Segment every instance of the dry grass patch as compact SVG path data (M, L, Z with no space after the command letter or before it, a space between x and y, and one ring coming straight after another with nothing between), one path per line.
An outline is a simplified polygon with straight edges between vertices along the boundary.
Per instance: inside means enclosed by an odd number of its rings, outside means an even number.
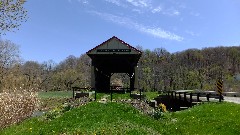
M17 93L0 93L0 120L1 118L0 125L0 129L16 123L20 122L25 119L31 116L34 111L38 108L39 101L35 92L21 92Z

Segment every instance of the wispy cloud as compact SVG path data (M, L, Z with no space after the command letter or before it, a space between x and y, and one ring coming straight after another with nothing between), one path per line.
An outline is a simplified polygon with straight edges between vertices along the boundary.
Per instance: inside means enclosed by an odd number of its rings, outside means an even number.
M157 7L152 9L152 13L158 13L162 11L162 7L160 6Z
M104 19L111 22L121 25L126 26L126 27L134 29L140 32L146 33L155 37L161 38L164 39L179 41L182 41L184 38L168 31L166 31L159 27L151 27L140 24L131 20L131 19L124 17L117 16L112 14L104 13L94 11L90 12L92 13L99 16Z
M134 6L137 7L149 7L151 3L151 0L125 0Z
M141 14L145 13L149 14L150 13L156 14L155 13L161 14L167 16L178 16L180 15L180 11L175 7L174 9L173 5L171 8L166 7L168 6L162 6L165 4L159 4L159 1L157 5L153 3L157 1L151 0L102 0L102 1L113 4L113 5L118 6L124 8L123 10L129 10L129 11ZM96 1L92 0L66 0L70 3L73 3L71 2L76 1L86 6L87 5L94 7L98 7L93 3Z
M180 15L180 11L176 10L178 9L173 8L169 8L169 9L163 11L162 14L170 16L179 16Z
M119 1L121 0L105 0L105 1L116 5L119 6L125 7L126 6Z
M89 4L89 1L87 0L76 0L79 2L83 4Z
M200 15L199 13L195 12L190 12L190 15L197 17L201 16Z
M190 35L193 36L198 36L200 35L192 31L188 30L185 31L185 32Z

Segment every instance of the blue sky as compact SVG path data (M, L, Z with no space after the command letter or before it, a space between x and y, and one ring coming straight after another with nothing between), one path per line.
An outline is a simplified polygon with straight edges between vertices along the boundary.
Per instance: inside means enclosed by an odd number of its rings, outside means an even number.
M196 48L200 49L205 47L224 46L233 46L240 45L240 0L30 0L24 5L28 12L29 18L27 22L22 24L19 31L6 33L2 38L10 40L19 45L22 57L25 61L30 60L41 62L50 60L53 60L58 63L70 55L79 56L84 53L113 36L116 36L133 46L141 45L145 49L164 48L171 52L175 52L185 50L191 48Z

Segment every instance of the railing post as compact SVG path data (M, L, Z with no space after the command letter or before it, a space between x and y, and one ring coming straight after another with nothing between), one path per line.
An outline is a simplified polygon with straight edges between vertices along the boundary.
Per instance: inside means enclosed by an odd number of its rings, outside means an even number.
M72 86L73 92L73 98L75 98L75 94L74 89Z
M207 101L209 101L210 95L211 94L208 94L206 95Z
M192 93L190 93L190 102L192 106Z
M111 103L112 101L112 87L110 87L111 95Z
M127 86L127 90L129 90L130 96L131 99L131 88L130 90Z
M140 90L140 101L141 99L142 94L141 96L142 93L142 89L145 89L143 88L141 89Z
M222 94L219 94L219 102L221 102L222 98Z
M96 89L94 89L95 91L95 102L97 98L97 93Z
M200 96L200 93L197 93L197 102L201 101L199 99Z

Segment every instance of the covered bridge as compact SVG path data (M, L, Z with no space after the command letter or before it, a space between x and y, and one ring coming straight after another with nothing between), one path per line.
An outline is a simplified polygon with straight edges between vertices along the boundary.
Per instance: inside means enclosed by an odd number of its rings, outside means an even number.
M111 76L115 73L126 73L129 75L130 79L130 90L134 90L134 88L138 88L137 84L138 84L138 68L137 64L141 56L142 52L116 37L114 35L113 37L109 39L101 44L90 50L86 53L92 60L91 71L91 87L96 89L99 92L108 92L110 89L110 80Z

